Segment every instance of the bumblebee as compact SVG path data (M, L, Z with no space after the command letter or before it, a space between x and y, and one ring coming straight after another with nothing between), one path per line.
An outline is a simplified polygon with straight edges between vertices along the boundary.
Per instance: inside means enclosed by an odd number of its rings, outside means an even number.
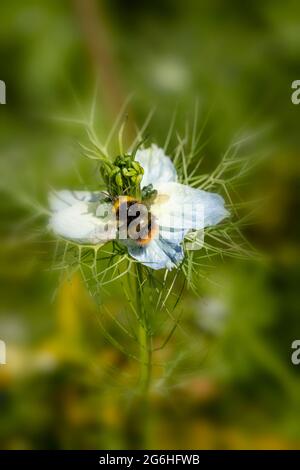
M140 201L133 197L129 196L119 196L113 200L113 207L116 215L119 234L126 235L121 238L128 238L135 241L140 246L147 246L153 239L158 231L158 225L156 219L149 209L149 207L144 202Z

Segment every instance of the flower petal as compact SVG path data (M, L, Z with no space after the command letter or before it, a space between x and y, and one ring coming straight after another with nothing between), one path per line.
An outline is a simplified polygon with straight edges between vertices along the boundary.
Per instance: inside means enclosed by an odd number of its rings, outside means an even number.
M137 244L131 243L128 244L128 251L131 256L138 261L146 266L156 270L162 269L166 269L170 270L181 262L184 256L183 249L180 245L161 238L162 239L153 239L148 245L144 246L138 246Z
M153 143L150 148L144 149L139 149L136 154L135 160L140 163L144 170L144 173L142 181L141 186L142 187L152 184L156 188L157 184L163 182L173 182L177 181L177 175L175 167L173 163L169 157L164 154L164 150L158 147Z
M168 183L161 183L157 186L158 196L151 208L151 212L158 217L160 225L177 229L201 229L208 226L217 224L230 214L224 207L224 200L220 195L193 188L179 183L170 182Z
M50 206L53 212L50 221L50 228L58 235L78 243L87 244L101 244L105 243L109 240L115 238L116 230L114 215L111 204L104 202L104 197L101 193L81 192L82 191L71 192L66 190L51 194L49 198L50 202Z
M215 225L230 214L224 207L224 200L220 195L200 190L178 183L169 182L157 185L158 196L150 211L156 216L159 224L159 230L160 236L173 242L180 243L188 232L190 230L201 230L208 226Z
M71 206L78 202L95 202L99 201L103 197L102 193L98 192L82 191L78 191L63 190L59 191L53 191L49 196L49 203L51 212L56 212Z

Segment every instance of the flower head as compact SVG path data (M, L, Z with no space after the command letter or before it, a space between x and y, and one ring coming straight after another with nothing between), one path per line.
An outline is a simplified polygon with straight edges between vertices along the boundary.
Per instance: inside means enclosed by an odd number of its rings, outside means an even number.
M190 187L178 182L177 174L174 164L161 148L154 145L146 149L138 149L131 154L117 156L113 162L105 161L100 169L108 192L62 191L51 194L50 203L52 214L50 225L53 231L58 235L79 244L100 245L115 238L126 247L130 256L139 262L153 269L171 269L180 264L184 257L183 240L190 232L202 230L206 227L217 224L230 214L224 207L224 200L220 195Z

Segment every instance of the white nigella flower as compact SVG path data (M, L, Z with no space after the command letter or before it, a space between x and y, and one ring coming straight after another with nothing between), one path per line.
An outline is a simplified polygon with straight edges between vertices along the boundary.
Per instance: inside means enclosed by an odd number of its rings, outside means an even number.
M135 168L142 167L143 171L141 178L141 197L122 196L122 191L109 197L106 193L100 192L74 191L65 190L50 194L50 206L52 213L50 226L57 235L79 244L100 245L112 239L117 239L127 247L129 255L139 262L154 269L171 269L183 260L184 254L182 242L189 231L202 230L206 227L218 224L222 220L230 214L224 207L224 200L220 195L193 188L189 186L178 183L176 169L170 158L154 144L149 148L137 150L134 160ZM125 232L128 237L120 237L120 214L124 203L126 217ZM141 203L149 210L148 215L137 217ZM131 178L135 170L121 168L126 178ZM138 236L129 236L135 229L140 231ZM137 204L137 212L130 212L135 204ZM121 187L122 182L119 178L118 183ZM115 177L116 169L111 174ZM149 192L151 197L147 199Z

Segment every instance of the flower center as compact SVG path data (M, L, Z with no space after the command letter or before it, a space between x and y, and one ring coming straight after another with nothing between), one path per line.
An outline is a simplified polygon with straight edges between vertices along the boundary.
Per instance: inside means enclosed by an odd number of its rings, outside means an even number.
M117 156L113 162L103 163L101 170L102 176L107 186L110 195L115 197L122 194L138 197L140 196L140 184L143 177L144 171L140 164L134 160L134 154L130 155L123 155Z
M158 225L155 218L151 213L148 206L133 197L127 196L119 196L114 203L114 209L116 214L118 227L119 237L121 239L130 239L135 241L138 245L143 246L148 245L158 231Z

